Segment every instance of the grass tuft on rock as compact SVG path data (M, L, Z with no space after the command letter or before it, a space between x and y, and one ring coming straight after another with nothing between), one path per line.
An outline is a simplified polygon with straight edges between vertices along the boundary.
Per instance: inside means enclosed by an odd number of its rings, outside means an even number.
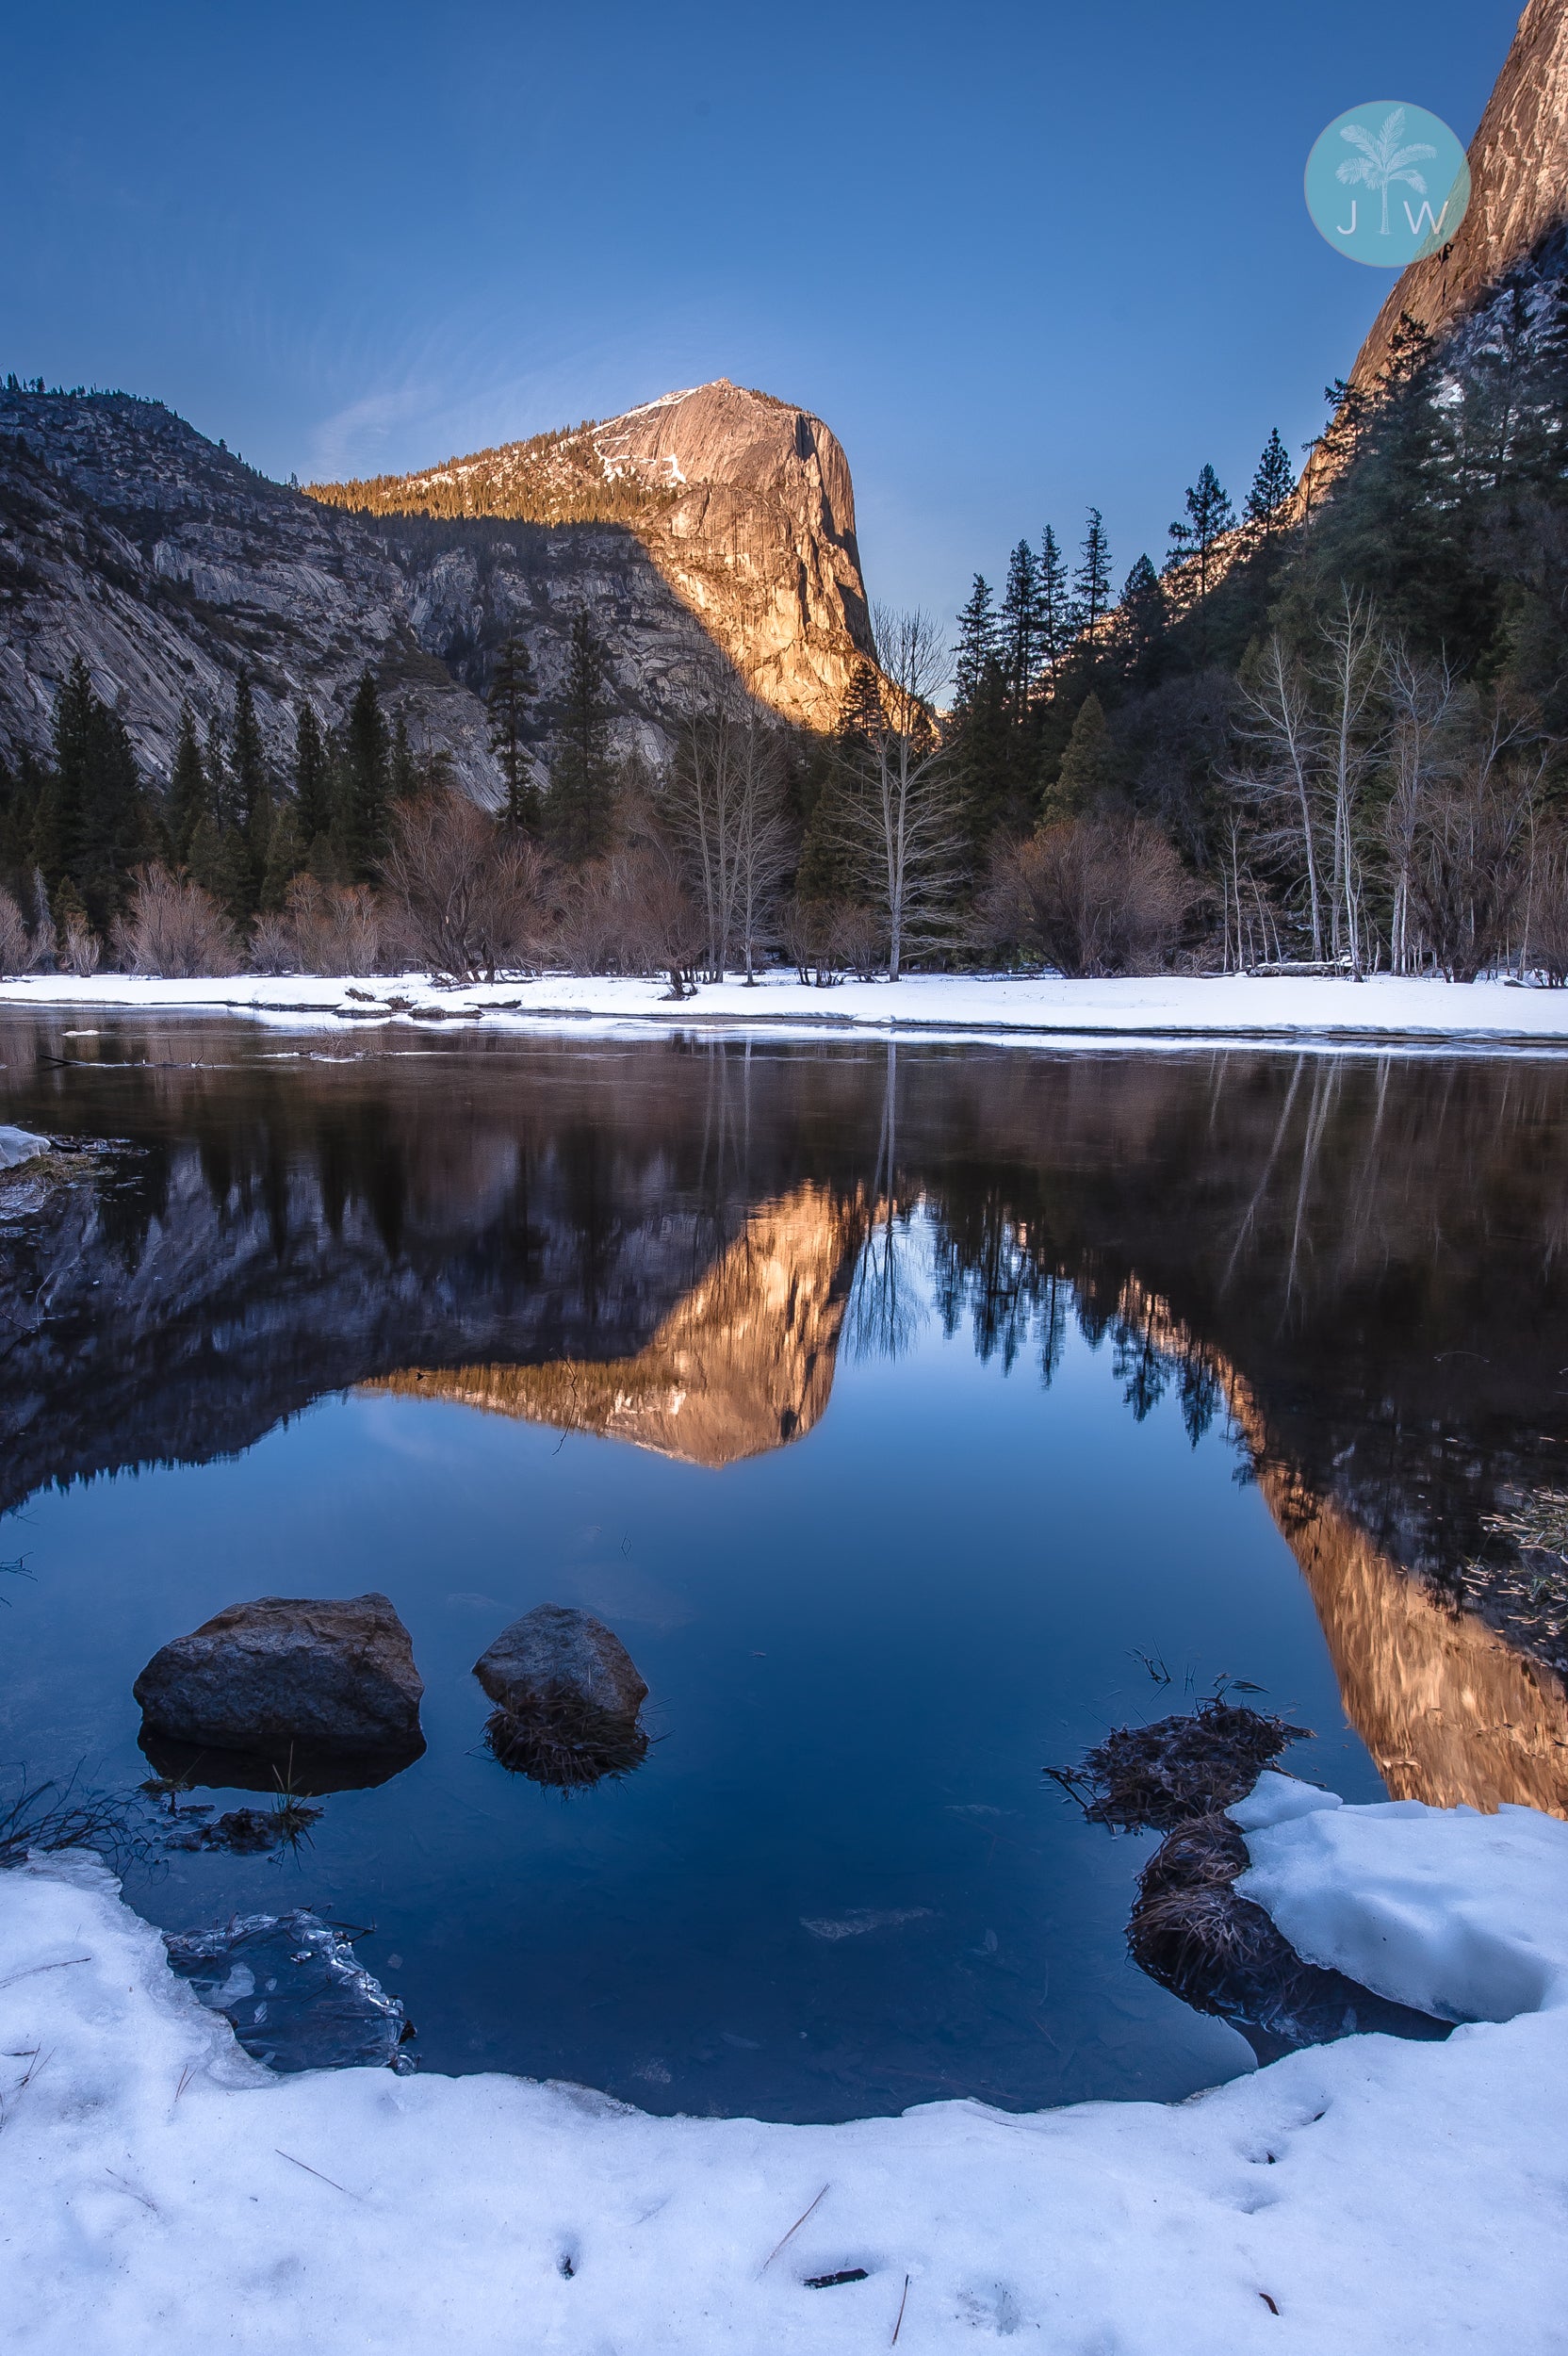
M639 1768L647 1753L648 1738L637 1719L607 1712L592 1705L571 1687L548 1688L523 1715L497 1708L485 1725L485 1744L500 1765L541 1785L564 1791L588 1788L601 1781L622 1777Z
M1076 1766L1044 1770L1083 1809L1089 1821L1121 1829L1170 1831L1182 1824L1213 1814L1242 1798L1292 1742L1310 1738L1311 1731L1216 1694L1203 1701L1195 1712L1175 1714L1145 1726L1116 1728Z

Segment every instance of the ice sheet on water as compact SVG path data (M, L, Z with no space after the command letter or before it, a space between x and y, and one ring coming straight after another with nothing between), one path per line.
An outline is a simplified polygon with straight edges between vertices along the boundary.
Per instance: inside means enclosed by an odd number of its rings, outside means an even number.
M825 1940L834 1941L904 1924L918 1920L928 1918L934 1910L924 1906L890 1909L852 1909L842 1916L835 1918L800 1918L802 1925L812 1937Z
M253 2058L281 2072L360 2066L386 2066L402 2072L415 2067L402 2049L410 2030L402 2004L359 1964L348 1938L308 1910L237 1917L219 1929L163 1936L172 1970L188 1983L202 2003L228 2019L240 2044Z
M50 1151L50 1138L28 1131L13 1125L0 1124L0 1171L16 1167Z

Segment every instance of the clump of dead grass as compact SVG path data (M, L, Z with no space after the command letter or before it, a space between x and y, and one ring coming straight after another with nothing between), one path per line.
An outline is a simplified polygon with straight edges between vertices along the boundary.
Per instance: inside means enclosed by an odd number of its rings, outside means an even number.
M1205 1699L1195 1712L1175 1714L1145 1726L1116 1728L1075 1767L1049 1768L1044 1772L1082 1807L1089 1821L1122 1829L1168 1830L1230 1806L1252 1789L1261 1771L1271 1764L1292 1742L1310 1738L1310 1731L1216 1694Z
M550 1789L572 1790L624 1776L641 1765L648 1750L648 1737L637 1719L608 1712L592 1705L573 1687L558 1684L543 1691L524 1714L497 1708L485 1725L485 1744L501 1766Z

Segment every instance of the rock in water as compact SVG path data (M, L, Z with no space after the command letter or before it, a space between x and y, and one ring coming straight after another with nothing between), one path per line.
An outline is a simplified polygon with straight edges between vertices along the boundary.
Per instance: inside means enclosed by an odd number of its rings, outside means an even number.
M282 2073L325 2068L384 2066L404 2072L415 2066L401 2050L413 2033L400 2000L389 1996L358 1962L348 1940L314 1914L302 1908L280 1917L263 1915L237 1918L221 1928L186 1935L163 1934L171 1966L206 2006L228 2019L241 2046L253 2058Z
M488 1696L501 1708L517 1716L566 1691L610 1717L634 1718L649 1690L618 1638L592 1613L574 1608L545 1603L507 1627L475 1665L473 1673Z
M244 1752L365 1753L381 1754L422 1746L417 1712L424 1689L414 1661L409 1635L386 1595L372 1592L349 1599L263 1598L230 1607L194 1631L161 1647L132 1688L150 1729L187 1743Z
M545 1604L516 1621L502 1633L475 1665L474 1674L497 1707L485 1729L491 1750L502 1765L539 1783L561 1790L580 1788L633 1771L646 1755L647 1739L637 1719L647 1687L614 1633L589 1612L571 1608Z

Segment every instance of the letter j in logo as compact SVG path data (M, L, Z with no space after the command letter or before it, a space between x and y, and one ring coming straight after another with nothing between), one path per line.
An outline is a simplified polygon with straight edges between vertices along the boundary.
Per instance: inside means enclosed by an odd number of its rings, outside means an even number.
M1305 170L1305 194L1310 216L1327 242L1359 263L1396 270L1442 248L1456 233L1470 199L1470 176L1463 148L1453 132L1437 116L1406 102L1384 100L1359 105L1337 117L1315 140Z

